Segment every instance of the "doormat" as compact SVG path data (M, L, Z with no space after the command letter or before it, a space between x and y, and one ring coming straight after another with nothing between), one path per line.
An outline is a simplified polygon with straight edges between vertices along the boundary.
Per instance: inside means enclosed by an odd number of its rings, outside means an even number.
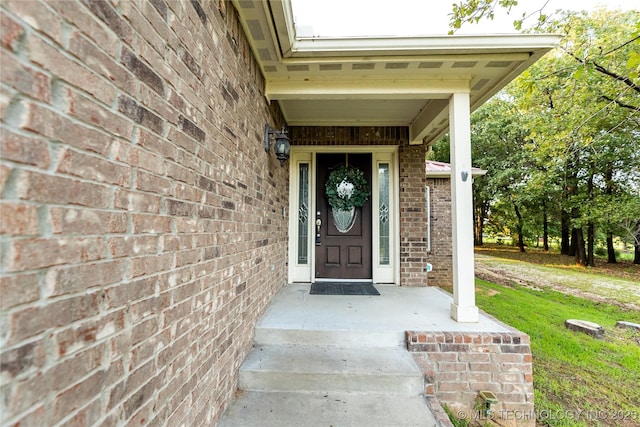
M380 294L373 284L369 283L327 282L316 282L311 285L310 295L354 295L379 296Z

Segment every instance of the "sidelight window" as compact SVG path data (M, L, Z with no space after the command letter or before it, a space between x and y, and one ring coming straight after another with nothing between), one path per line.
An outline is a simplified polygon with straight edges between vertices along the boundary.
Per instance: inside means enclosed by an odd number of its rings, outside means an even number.
M389 193L389 163L379 163L378 172L378 179L379 195L378 199L379 207L379 264L382 265L389 265L390 261L390 227L389 214L390 210Z
M308 249L309 209L309 163L300 163L299 170L299 186L298 209L298 251L297 258L298 264L308 264L309 258Z

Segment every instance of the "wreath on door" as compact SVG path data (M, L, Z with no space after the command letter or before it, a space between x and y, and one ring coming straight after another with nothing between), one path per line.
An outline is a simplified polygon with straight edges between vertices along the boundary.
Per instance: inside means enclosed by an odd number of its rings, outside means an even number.
M368 184L362 171L352 166L342 165L331 172L325 185L325 193L328 203L333 209L342 210L350 210L353 208L363 206L369 198L371 193Z

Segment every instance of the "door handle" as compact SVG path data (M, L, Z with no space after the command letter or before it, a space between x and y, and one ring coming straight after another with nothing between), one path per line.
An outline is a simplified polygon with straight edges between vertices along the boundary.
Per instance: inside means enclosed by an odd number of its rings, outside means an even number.
M317 245L321 245L321 236L320 231L322 223L322 219L318 218L316 220L316 237L315 244Z

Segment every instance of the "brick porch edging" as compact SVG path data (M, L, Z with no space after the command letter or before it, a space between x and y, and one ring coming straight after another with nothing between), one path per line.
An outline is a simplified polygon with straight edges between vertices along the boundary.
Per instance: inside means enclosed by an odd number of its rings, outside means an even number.
M427 403L436 421L438 427L454 427L454 425L449 418L449 417L441 404L438 399L434 396L426 396Z
M518 421L517 425L535 425L535 420L515 420L514 414L532 414L534 409L532 359L529 336L505 325L511 331L502 333L474 332L434 332L406 331L406 341L407 347L425 376L426 388L425 392L430 402L434 398L450 407L456 413L462 411L468 419L477 418L478 392L482 390L494 391L500 403L492 406L493 417L509 424Z

